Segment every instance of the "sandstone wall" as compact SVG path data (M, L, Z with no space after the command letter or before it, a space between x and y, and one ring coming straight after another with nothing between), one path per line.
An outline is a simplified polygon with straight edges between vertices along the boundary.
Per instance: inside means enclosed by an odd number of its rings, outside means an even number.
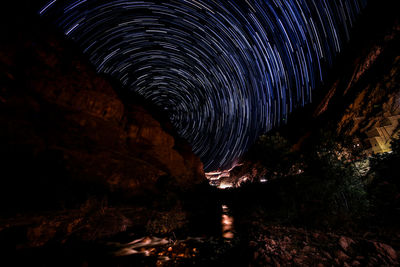
M40 33L41 29L34 33L21 33L0 44L0 115L1 173L2 190L5 195L17 199L26 199L43 198L43 202L52 201L50 195L67 195L81 185L85 188L100 188L105 191L118 192L127 197L145 194L146 190L154 191L159 177L169 177L173 184L184 190L205 181L202 163L191 151L190 147L163 127L169 123L155 120L156 109L148 111L151 104L142 104L145 100L132 94L122 93L123 89L112 85L108 79L97 74L77 49L53 32ZM48 193L52 191L60 193Z

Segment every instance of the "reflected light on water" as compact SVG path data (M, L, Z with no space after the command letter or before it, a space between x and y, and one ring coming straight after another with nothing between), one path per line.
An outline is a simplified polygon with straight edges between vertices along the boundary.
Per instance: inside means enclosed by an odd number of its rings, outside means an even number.
M128 243L111 242L107 245L115 251L113 255L118 257L122 256L137 255L156 258L157 262L156 266L163 266L165 265L170 266L171 262L178 263L184 259L193 259L197 257L199 252L195 246L204 242L204 239L200 237L189 237L184 240L173 240L165 238L151 237L143 237Z
M115 256L124 256L136 254L142 254L146 256L149 256L153 247L165 245L169 243L170 242L169 240L165 238L149 237L146 237L138 239L126 244L119 244L115 243L113 244L120 248L115 254Z
M232 239L234 236L234 221L233 217L228 213L230 213L229 209L227 205L222 205L222 216L221 220L222 230L222 234L223 238L230 239Z

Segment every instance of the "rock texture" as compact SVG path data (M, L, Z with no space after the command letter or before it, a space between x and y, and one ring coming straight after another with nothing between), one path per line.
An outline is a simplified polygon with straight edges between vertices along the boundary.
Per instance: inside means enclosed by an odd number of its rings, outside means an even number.
M327 232L305 230L300 228L285 227L279 226L268 226L258 225L258 234L256 238L249 242L249 249L252 256L252 264L255 266L355 266L396 266L399 264L397 252L389 245L371 240L362 237L353 239L349 237Z
M315 129L327 127L327 123L331 123L330 127L336 129L338 135L354 138L354 142L365 146L364 149L368 149L369 144L365 140L369 131L385 123L388 117L400 114L400 49L400 24L398 14L392 14L388 9L396 9L398 4L392 4L386 8L378 8L375 17L380 18L375 29L369 29L373 22L363 22L366 24L360 32L367 33L349 46L335 70L331 76L332 81L327 83L323 89L326 93L318 98L311 108L313 113L311 123L316 125ZM298 144L303 144L306 139L313 136L309 131L303 131ZM377 7L372 5L370 12ZM381 14L383 11L386 15Z
M68 205L80 198L84 201L87 194L100 192L114 192L129 198L160 190L160 180L166 180L183 191L205 181L202 164L185 142L175 137L164 117L158 114L156 109L138 96L126 93L110 80L97 74L94 70L72 45L53 32L41 26L16 34L0 44L0 146L1 184L2 206L28 207L40 203L46 206ZM165 121L160 123L156 118L160 118Z
M353 101L349 104L338 124L338 133L350 136L365 136L366 132L380 125L386 118L400 114L400 52L398 48L400 41L400 24L396 23L384 37L381 43L374 46L369 54L363 57L358 60L353 74L349 80L343 95L353 92L355 96Z

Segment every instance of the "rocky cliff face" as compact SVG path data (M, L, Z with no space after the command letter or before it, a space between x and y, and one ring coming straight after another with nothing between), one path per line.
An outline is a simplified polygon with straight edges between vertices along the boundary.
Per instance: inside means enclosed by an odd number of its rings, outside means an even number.
M300 151L310 149L309 144L318 142L320 132L335 132L335 135L344 138L352 139L355 146L359 146L366 154L371 152L370 132L380 127L385 131L385 143L388 147L391 139L386 136L395 136L397 125L392 123L400 113L400 24L399 15L393 11L398 9L398 3L391 3L385 7L376 2L372 2L365 15L354 31L355 37L342 53L326 78L325 84L316 90L313 99L313 103L294 112L289 118L287 124L274 131L280 133L292 146L291 151ZM245 158L242 165L232 171L230 176L223 179L227 183L237 184L244 180L259 180L266 176L273 177L263 165ZM389 128L389 134L386 133Z
M358 61L356 65L355 70L349 81L344 94L345 95L353 90L354 99L348 106L338 124L338 133L353 136L366 137L367 132L381 125L386 118L400 114L400 52L398 48L400 44L400 24L396 23L385 36L382 42L374 46L371 52L366 56Z
M387 20L378 26L358 41L349 48L345 59L343 59L334 75L333 81L325 86L326 94L321 99L313 112L313 122L323 129L329 122L339 136L353 138L354 142L362 146L366 150L370 145L367 139L370 131L385 124L388 118L399 115L400 109L400 49L400 25L398 15L394 15L389 12ZM364 32L368 32L368 23L365 27Z
M155 108L138 96L127 93L115 86L111 86L112 81L98 75L82 56L59 36L40 27L29 32L16 34L0 44L0 119L1 191L3 206L13 205L18 202L23 207L39 203L46 205L66 205L93 192L114 192L126 197L133 197L159 190L164 180L183 190L205 181L202 164L185 142L174 137L173 133L166 130L168 122L160 122L154 118L158 116Z

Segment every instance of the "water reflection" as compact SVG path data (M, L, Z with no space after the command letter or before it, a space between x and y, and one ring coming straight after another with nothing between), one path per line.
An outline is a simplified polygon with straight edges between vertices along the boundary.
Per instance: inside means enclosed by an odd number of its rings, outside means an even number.
M189 237L183 240L167 238L160 238L152 236L154 237L145 237L137 239L127 243L113 242L106 243L112 252L112 254L117 257L136 255L142 258L149 258L156 259L157 266L169 266L180 263L187 263L198 258L201 248L205 246L206 239L203 237ZM222 205L221 223L222 231L222 237L226 240L234 239L234 221L229 208L227 205Z
M221 220L222 230L222 234L223 238L230 239L232 239L234 236L234 220L232 216L230 215L230 211L227 205L222 205L222 216Z
M186 259L193 259L197 257L199 252L197 248L198 245L203 243L205 239L198 237L189 237L184 240L173 240L165 238L149 237L143 237L145 238L140 238L128 243L124 243L114 242L108 243L109 247L113 248L114 251L113 255L118 257L122 256L139 255L146 257L152 257L157 259L157 266L161 266L168 265L168 262L178 263Z
M169 239L164 238L150 237L144 237L125 244L115 243L110 243L110 245L113 245L118 248L117 253L116 251L115 256L124 256L136 254L142 254L146 256L149 256L152 251L154 247L162 246L170 243Z

